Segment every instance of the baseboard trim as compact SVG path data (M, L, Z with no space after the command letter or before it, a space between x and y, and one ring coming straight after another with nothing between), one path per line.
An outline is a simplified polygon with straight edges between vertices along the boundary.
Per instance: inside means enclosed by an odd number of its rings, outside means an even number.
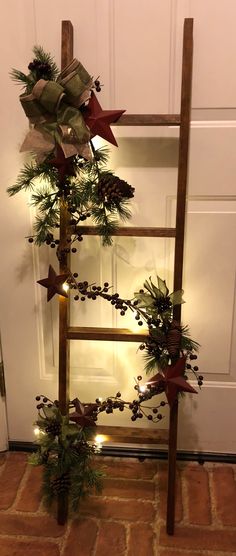
M139 448L107 446L103 446L100 455L102 456L125 457L130 457L137 458L142 461L147 458L152 459L168 460L168 450ZM184 461L196 461L200 464L204 464L206 462L227 463L236 464L236 454L224 453L202 452L187 451L179 450L177 453L177 460ZM31 452L35 451L36 447L35 443L31 442L9 441L9 451L18 451Z

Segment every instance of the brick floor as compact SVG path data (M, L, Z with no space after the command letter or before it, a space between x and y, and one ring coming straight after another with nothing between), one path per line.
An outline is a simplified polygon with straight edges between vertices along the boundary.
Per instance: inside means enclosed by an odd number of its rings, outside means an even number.
M33 468L27 464L27 455L23 453L10 453L0 456L0 556L201 556L236 556L236 465L208 464L201 465L194 463L178 464L177 475L176 518L175 536L166 535L165 523L167 476L167 463L147 459L142 463L134 459L120 458L98 458L98 465L105 469L107 476L105 480L103 493L98 496L92 496L82 503L79 515L70 520L66 526L60 528L52 516L48 516L41 503L40 490L41 472L40 468Z

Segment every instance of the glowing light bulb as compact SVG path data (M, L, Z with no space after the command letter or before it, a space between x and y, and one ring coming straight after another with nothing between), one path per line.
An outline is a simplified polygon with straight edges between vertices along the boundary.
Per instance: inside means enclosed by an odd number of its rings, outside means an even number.
M43 435L46 433L38 427L35 427L34 429L34 433L36 437L40 437L38 436Z
M98 452L101 451L103 442L104 442L109 439L108 438L108 437L104 435L100 434L96 435L94 440L95 440L96 449Z
M107 438L105 435L99 434L95 436L95 443L97 444L101 444L108 439Z
M66 282L64 282L62 286L62 287L66 293L69 289L69 284Z
M143 393L147 390L147 386L146 385L142 385L139 387L139 391Z

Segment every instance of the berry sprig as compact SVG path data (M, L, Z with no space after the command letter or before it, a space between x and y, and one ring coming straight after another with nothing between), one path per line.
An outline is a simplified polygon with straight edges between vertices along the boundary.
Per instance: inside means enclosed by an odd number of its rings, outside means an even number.
M167 404L164 400L154 406L144 405L146 401L164 392L164 384L159 384L158 386L149 384L142 386L140 383L143 377L139 375L135 380L135 384L134 388L137 393L137 399L130 401L123 400L119 391L115 396L111 396L102 401L100 398L95 399L98 406L98 415L103 412L109 414L113 413L116 409L122 412L126 409L130 410L132 414L131 419L133 422L144 417L153 422L158 422L164 417L160 412L160 408L165 406Z
M117 392L115 396L110 396L103 400L97 397L93 406L93 420L97 421L100 413L105 412L106 414L110 414L117 410L122 412L126 409L131 411L131 420L135 421L144 417L153 422L159 422L163 417L159 409L167 404L164 400L152 406L146 404L146 402L154 397L163 393L165 389L164 384L152 385L153 384L141 385L142 376L138 375L135 380L134 390L136 391L137 398L130 401L123 400L120 392ZM49 420L46 416L45 408L59 407L58 399L53 401L43 395L36 396L36 401L41 402L36 405L41 419L47 420L45 432L56 435L60 433L60 423L54 418ZM74 400L69 402L69 410L75 408L76 404Z
M134 298L130 300L121 298L118 293L111 293L112 286L108 282L104 282L103 286L96 285L95 283L90 284L86 281L82 282L78 281L78 273L76 272L68 278L69 287L77 291L74 297L75 301L90 299L95 300L100 297L111 303L114 308L119 311L121 317L125 316L128 310L132 311L139 326L146 324L149 332L139 347L147 361L151 361L150 369L146 368L147 372L153 369L157 366L164 370L170 363L174 363L178 358L184 356L187 358L186 371L191 370L197 380L199 386L203 385L203 376L198 374L198 365L192 365L189 361L196 360L198 356L194 353L198 345L189 338L187 329L183 327L169 316L167 318L162 317L160 308L158 308L158 313L151 315L145 311L145 308L139 306L139 300ZM169 308L171 301L162 302L162 308L165 312L168 304ZM144 293L142 289L138 293L140 294Z
M53 249L57 248L57 254L58 260L60 260L62 255L62 254L66 253L67 254L71 253L75 254L77 252L77 248L73 247L73 245L76 241L80 242L83 241L83 236L77 230L76 233L72 234L71 236L67 238L67 242L68 246L65 248L60 248L60 240L57 238L55 238L54 234L49 232L47 233L43 242L45 245L49 246ZM26 239L28 239L28 242L32 244L35 240L37 236L32 235L30 236L26 236ZM59 224L58 226L55 227L59 227Z
M112 287L108 282L104 282L103 286L97 285L94 283L89 284L88 281L77 281L78 276L79 276L77 272L72 273L71 272L67 281L70 289L77 290L77 292L73 299L76 301L85 301L85 298L95 300L99 297L101 297L110 303L115 309L120 311L120 315L124 317L129 308L135 315L135 320L137 320L139 326L143 326L143 320L141 320L142 316L145 321L145 316L141 309L137 309L137 300L132 300L124 299L120 298L119 293L109 293Z
M50 64L42 61L36 58L31 62L29 63L28 68L35 76L36 81L43 78L49 80L51 79L53 74L52 72L52 68Z
M197 380L198 385L201 389L201 387L203 384L204 377L203 376L198 374L199 368L197 365L192 365L191 363L187 363L186 365L186 369L189 370L191 370L195 376ZM189 359L191 360L195 360L197 359L197 355L193 354L190 354Z
M101 87L104 85L101 85L99 78L101 77L99 75L94 81L94 85L96 92L100 92L101 91Z

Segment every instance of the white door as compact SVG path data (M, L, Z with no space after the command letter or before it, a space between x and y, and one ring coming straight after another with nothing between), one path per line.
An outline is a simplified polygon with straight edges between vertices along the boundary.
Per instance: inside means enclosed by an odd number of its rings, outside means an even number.
M210 1L203 5L196 0L189 2L156 1L140 2L140 11L135 10L136 2L117 1L87 4L73 0L67 9L61 1L53 2L49 13L45 0L11 2L5 6L5 23L0 39L3 43L4 58L2 62L5 87L1 91L3 101L10 109L3 111L2 128L8 131L1 136L2 174L0 235L2 242L1 294L0 299L2 340L5 362L10 440L31 440L35 408L34 396L40 392L56 398L57 389L57 301L46 304L45 294L35 282L46 275L52 253L45 250L33 253L23 239L30 231L30 214L23 195L10 200L6 197L5 188L13 182L22 163L18 148L26 129L26 121L17 99L18 90L8 79L9 67L25 68L30 56L31 46L36 42L55 54L59 61L61 19L71 19L75 28L75 52L93 75L101 74L104 84L100 99L105 108L126 108L129 113L145 113L178 112L183 17L194 16L193 120L190 155L189 194L184 283L186 303L182 319L191 326L191 335L202 344L199 361L200 368L205 377L205 386L197 397L186 396L180 411L179 444L180 448L224 452L236 452L236 442L231 433L231 421L235 400L235 320L234 315L235 283L235 184L235 118L234 110L236 81L230 58L235 59L236 43L233 25L236 9L233 0L223 3ZM136 187L133 224L138 225L169 225L174 221L177 141L175 130L143 129L133 130L117 129L121 149L112 155L111 166ZM157 272L165 278L171 288L173 251L172 240L117 239L112 250L101 250L98 238L84 238L79 263L84 279L109 280L122 295L129 296L146 277ZM115 392L120 388L126 397L132 387L132 377L141 371L142 363L135 344L72 342L71 377L72 393L86 399ZM133 326L133 318L129 323L111 313L111 308L95 302L97 307L73 304L73 324ZM130 421L119 414L121 421L129 425Z

